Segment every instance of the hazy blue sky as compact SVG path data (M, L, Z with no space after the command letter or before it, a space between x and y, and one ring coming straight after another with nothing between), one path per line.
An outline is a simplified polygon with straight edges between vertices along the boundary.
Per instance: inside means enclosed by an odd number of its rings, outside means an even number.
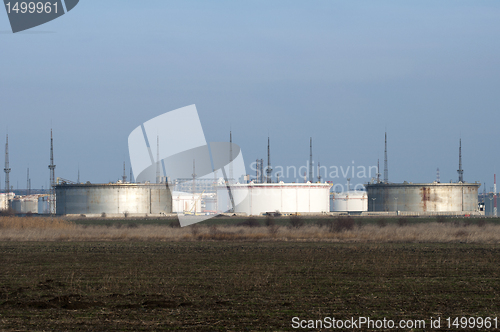
M309 137L313 136L315 161L327 166L374 166L378 157L383 168L384 130L388 131L389 181L431 182L435 180L437 166L441 171L441 181L457 180L458 142L461 135L465 181L487 182L487 189L492 185L494 171L500 172L500 157L496 149L500 116L500 2L496 1L259 1L164 1L82 0L74 10L58 19L23 33L11 34L6 12L0 9L0 140L3 146L8 129L10 147L11 185L26 188L26 170L29 164L33 188L46 187L49 181L49 161L50 127L54 129L56 176L76 180L79 164L81 180L95 182L116 181L122 173L123 161L127 159L127 176L129 171L127 139L130 132L144 121L176 108L196 104L208 141L227 141L231 126L234 142L240 145L248 167L257 158L266 158L267 136L271 137L273 166L304 166L309 156ZM362 177L351 182L362 183L370 179ZM342 177L330 181L346 183ZM3 170L3 147L0 162ZM0 176L4 188L4 172Z

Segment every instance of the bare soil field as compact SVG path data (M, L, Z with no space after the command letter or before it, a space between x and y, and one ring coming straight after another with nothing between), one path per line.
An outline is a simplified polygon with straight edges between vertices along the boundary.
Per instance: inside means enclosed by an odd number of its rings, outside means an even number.
M344 319L363 316L378 319L406 320L454 317L496 317L500 315L500 246L495 244L438 243L430 244L373 243L349 244L323 242L189 241L183 242L131 241L83 242L24 242L2 241L0 247L0 329L4 331L140 331L163 330L196 331L292 331L292 318L314 320L329 317Z
M294 319L305 322L328 319L347 320L367 317L373 320L424 321L426 326L402 329L381 328L376 330L430 331L430 319L440 318L442 330L463 330L457 327L445 328L446 319L467 317L500 319L500 226L495 219L467 219L427 220L326 218L316 219L294 218L249 218L212 220L208 223L182 228L176 227L175 220L66 220L62 218L0 217L0 331L151 331L164 330L189 331L293 331ZM333 330L317 325L304 330ZM494 326L472 330L498 330ZM364 326L353 330L369 330Z

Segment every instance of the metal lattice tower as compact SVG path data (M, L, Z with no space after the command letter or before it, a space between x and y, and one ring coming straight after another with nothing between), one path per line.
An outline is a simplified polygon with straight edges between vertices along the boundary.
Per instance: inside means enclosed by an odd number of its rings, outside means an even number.
M9 198L10 188L9 173L11 172L11 168L9 166L9 162L8 143L8 135L6 136L5 155L5 166L4 170L5 174L5 185L6 201L6 205L5 209L8 209L9 205Z
M264 183L263 176L263 159L256 159L256 183Z
M55 196L54 187L56 183L55 182L55 169L56 165L54 164L53 149L53 139L52 128L51 130L51 134L50 153L50 164L48 167L50 171L50 186L49 205L50 213L54 215L56 211L55 200Z
M156 169L156 183L160 183L160 168L159 151L159 136L157 136L157 152Z
M496 218L497 214L497 195L496 178L496 174L494 174L494 191L493 189L494 193L494 209L493 213Z
M310 153L309 170L309 182L313 183L313 165L312 148L312 136L310 139Z
M215 192L217 191L216 187L217 189L217 181L218 183L217 178L217 169L213 169L214 176L213 183L213 191ZM168 184L168 179L167 182Z
M459 169L457 170L459 178L459 183L463 182L463 174L462 163L461 146L461 140L460 138L459 149Z
M123 164L123 171L122 182L125 183L126 183L127 176L126 176L125 161Z
M27 188L26 193L28 195L30 195L30 183L29 170L29 166L27 169L27 185L26 190Z
M193 173L192 175L193 185L192 189L193 199L194 200L196 185L196 181L195 164L195 159L193 159Z
M272 183L272 173L270 154L270 139L268 136L268 165L266 171L267 176L266 181L268 183Z
M440 171L438 167L437 169L436 182L439 183L440 183Z
M232 159L233 161L232 144L232 133L230 130L230 142L229 159L229 180L231 184L233 181L233 166Z
M377 159L377 175L376 173L377 179L377 183L380 183L380 177L381 173L380 175L379 159Z
M259 173L259 183L264 183L264 168L263 159L260 159L259 170L260 168Z
M318 184L319 183L321 183L320 166L320 163L318 158L317 173Z
M387 132L385 132L385 144L384 161L384 183L388 183L388 165L387 148Z
M259 183L260 183L260 159L256 159L256 181L254 182Z

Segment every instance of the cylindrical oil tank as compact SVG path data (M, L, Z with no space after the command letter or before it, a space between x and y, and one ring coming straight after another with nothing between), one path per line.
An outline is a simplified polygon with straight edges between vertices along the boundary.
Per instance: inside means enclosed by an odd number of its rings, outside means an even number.
M368 195L368 211L404 211L424 213L435 212L474 212L478 211L478 190L481 184L473 183L425 183L404 183L378 183L365 185Z
M368 210L368 197L366 191L347 191L349 192L337 193L333 193L332 207L331 211L338 212L351 212L360 212Z
M234 212L239 213L244 213L248 215L261 215L267 212L294 213L324 213L329 212L329 191L332 184L326 183L286 183L282 182L278 183L251 183L245 184L232 184L228 186L218 186L218 208L219 212L225 212L230 210L231 206L230 201L231 197L228 194L229 188L234 201L239 203L235 205Z
M56 214L60 215L73 214L138 214L142 215L147 214L159 214L172 212L172 198L170 190L166 184L118 183L111 183L107 184L60 184L55 186L56 198Z
M38 196L36 195L31 195L29 196L17 196L10 200L10 204L12 209L17 213L25 214L28 213L34 213L34 214L38 213Z
M38 214L50 214L49 196L47 195L39 195L38 198Z
M483 194L483 199L485 206L484 211L486 216L495 216L494 210L495 211L494 205L495 207L495 194L493 193L487 193L485 197ZM500 195L497 193L496 195L497 205L499 205L500 201ZM500 215L500 209L497 209L497 215Z
M209 213L216 213L217 211L217 195L213 193L203 194L203 200L204 206L202 206L202 212Z
M10 204L9 202L14 199L15 195L15 194L11 192L12 193L0 193L0 210L6 210L8 209Z
M201 194L195 194L195 195L183 192L178 192L174 191L172 198L172 212L177 213L200 213L202 209L201 206Z

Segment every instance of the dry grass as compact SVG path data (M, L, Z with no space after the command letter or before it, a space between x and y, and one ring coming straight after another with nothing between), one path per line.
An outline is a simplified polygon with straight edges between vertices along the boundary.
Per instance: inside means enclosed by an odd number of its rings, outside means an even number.
M460 242L469 243L500 243L500 225L486 224L471 224L456 222L439 222L416 224L388 224L381 227L377 224L357 225L349 224L350 227L333 227L327 224L321 225L305 225L301 227L281 227L274 225L265 227L231 226L218 225L206 226L198 225L181 228L173 227L169 224L161 225L144 225L133 223L107 225L79 225L60 218L6 217L0 217L0 241L109 241L124 240L157 241L315 241L323 242L360 243L378 242L382 243L401 242L425 242L448 243Z
M0 230L5 229L13 230L32 229L48 229L53 230L57 229L62 230L66 230L75 229L77 226L74 224L65 220L58 218L50 218L28 217L2 216L0 219Z

